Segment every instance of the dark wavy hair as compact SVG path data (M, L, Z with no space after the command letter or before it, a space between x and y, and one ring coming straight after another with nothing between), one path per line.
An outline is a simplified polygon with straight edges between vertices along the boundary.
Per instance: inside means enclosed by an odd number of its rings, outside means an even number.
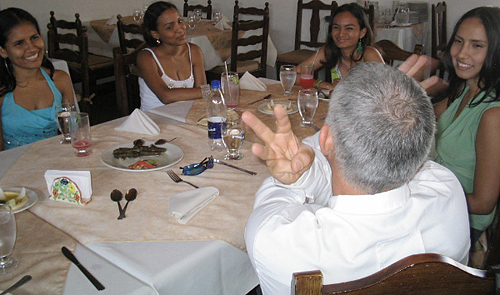
M361 56L357 60L353 58L355 50L351 55L351 59L358 61L362 59L364 55L367 46L372 45L372 39L373 33L371 28L369 24L368 17L365 13L363 9L359 4L355 3L349 3L341 6L335 11L329 23L327 40L325 46L325 54L326 60L323 64L329 68L335 67L337 64L341 55L341 51L340 50L335 43L332 36L332 28L334 19L339 13L346 12L350 12L353 16L357 18L360 30L366 28L366 32L365 36L361 40L362 48L362 52Z
M39 24L31 14L24 10L19 8L8 8L0 11L0 46L4 48L8 41L9 35L14 28L23 23L29 23L34 26L39 34L40 34ZM0 56L0 96L4 96L5 94L13 91L16 87L16 80L13 71L12 65L9 59ZM54 72L54 68L51 62L44 56L42 63L42 67L49 69L51 79Z
M155 38L151 35L150 31L154 30L154 32L158 30L157 22L158 18L162 15L163 12L169 9L174 9L178 11L177 7L173 4L169 2L162 1L158 1L150 5L145 13L142 26L143 34L145 42L151 47L158 46Z
M453 44L459 27L466 19L475 18L479 20L484 25L488 43L488 49L486 58L482 67L479 73L478 86L481 91L480 93L485 92L481 99L477 99L479 94L472 98L469 104L470 108L476 106L483 102L491 102L500 100L500 73L499 69L500 65L500 7L488 7L484 6L473 9L463 15L459 20L455 26L451 37L445 49L444 62L445 66L449 73L449 87L444 96L449 98L448 104L451 104L455 99L461 95L465 88L466 80L459 78L456 73L450 52L451 48Z

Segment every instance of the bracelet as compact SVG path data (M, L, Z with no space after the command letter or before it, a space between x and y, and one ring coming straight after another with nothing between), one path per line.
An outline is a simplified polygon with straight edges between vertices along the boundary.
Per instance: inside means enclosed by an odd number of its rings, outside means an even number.
M322 88L320 86L322 82L325 82L322 80L317 80L314 87L317 89L318 89Z

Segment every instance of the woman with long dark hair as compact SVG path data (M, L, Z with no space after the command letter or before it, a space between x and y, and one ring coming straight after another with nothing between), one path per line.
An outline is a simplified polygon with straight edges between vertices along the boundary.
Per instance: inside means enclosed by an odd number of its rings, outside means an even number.
M0 143L0 150L12 148L56 135L58 130L56 121L55 108L63 101L73 102L73 90L70 77L66 72L54 69L51 63L45 56L45 48L36 19L30 13L18 8L8 8L0 11L0 122L1 126L0 133L2 139Z

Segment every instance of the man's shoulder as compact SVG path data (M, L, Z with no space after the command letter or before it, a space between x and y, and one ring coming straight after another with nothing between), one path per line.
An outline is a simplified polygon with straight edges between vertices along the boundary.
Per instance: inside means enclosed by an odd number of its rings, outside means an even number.
M410 186L413 191L425 192L430 195L429 190L437 192L441 196L449 197L459 195L464 195L462 187L457 177L447 168L433 161L429 160L425 162L410 182Z

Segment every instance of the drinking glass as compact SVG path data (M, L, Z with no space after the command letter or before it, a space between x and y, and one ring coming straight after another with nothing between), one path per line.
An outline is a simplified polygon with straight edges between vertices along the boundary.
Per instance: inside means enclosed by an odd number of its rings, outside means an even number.
M62 144L70 144L71 142L71 138L69 130L69 118L71 114L71 112L75 112L75 107L73 103L68 102L64 102L60 105L56 106L56 117L58 128L61 133L63 138L60 142Z
M215 24L217 23L221 20L222 16L221 12L216 10L213 13L213 19Z
M395 16L395 23L399 25L408 24L409 22L409 12L410 14L409 8L405 5L400 4L397 9Z
M293 65L282 65L280 68L280 79L282 86L284 90L283 95L288 96L292 95L292 89L296 80L297 73L296 71L296 67Z
M313 65L309 64L307 64L301 67L300 80L300 86L304 89L313 88L314 86L313 67Z
M8 204L0 204L0 274L6 274L11 272L18 264L18 260L11 257L12 252L16 241L16 223L13 212L11 208Z
M134 21L138 24L140 24L140 23L142 19L142 13L141 9L136 8L136 9L133 10L133 15L132 13Z
M199 23L201 21L202 17L202 10L200 9L194 9L193 12L194 10L195 19L196 23Z
M224 145L227 149L227 153L224 157L224 159L229 160L239 160L243 158L243 154L240 154L240 149L243 144L245 136L245 126L243 121L240 119L235 121L230 121L222 127L222 137Z
M90 128L89 117L87 113L77 113L75 112L70 115L69 126L72 146L76 149L75 155L78 157L84 157L90 155L93 151L89 149L92 144L91 133Z
M299 112L302 118L302 122L299 124L302 126L313 125L313 118L317 109L319 101L318 98L318 94L316 90L311 88L309 89L305 89L299 90L297 100Z
M196 24L195 15L193 14L188 16L188 27L190 30L194 30L196 26Z
M221 89L224 96L225 102L227 107L232 109L236 108L239 104L240 89L238 73L229 71L231 72L223 72L221 75Z

